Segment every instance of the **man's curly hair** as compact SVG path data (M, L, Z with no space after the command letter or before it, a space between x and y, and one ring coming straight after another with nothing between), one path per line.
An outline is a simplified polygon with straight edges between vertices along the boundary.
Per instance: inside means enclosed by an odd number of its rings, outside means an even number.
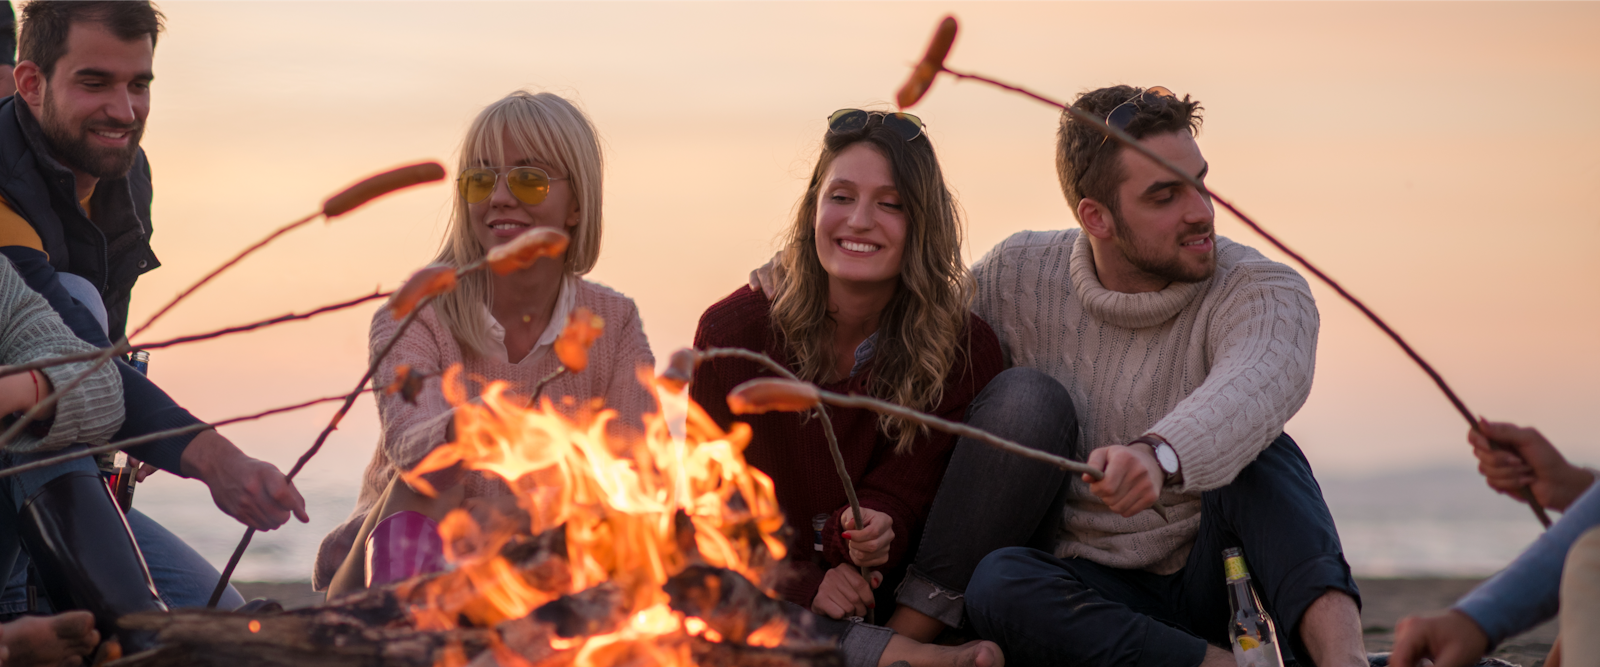
M1119 156L1124 147L1095 128L1074 118L1064 111L1059 126L1056 165L1062 190L1075 216L1080 201L1086 197L1107 205L1115 216L1120 216L1118 189L1125 177ZM1103 119L1123 103L1139 95L1135 103L1137 113L1125 130L1136 139L1182 130L1197 134L1202 124L1202 106L1186 94L1181 100L1154 95L1140 95L1145 89L1119 85L1084 92L1072 104L1095 117Z

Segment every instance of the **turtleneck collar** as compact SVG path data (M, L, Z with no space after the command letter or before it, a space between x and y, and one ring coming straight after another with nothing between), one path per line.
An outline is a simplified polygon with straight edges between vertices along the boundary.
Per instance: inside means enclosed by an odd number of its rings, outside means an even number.
M1087 231L1079 231L1070 259L1071 288L1086 312L1097 319L1113 325L1130 329L1139 329L1158 325L1170 320L1204 291L1210 280L1189 283L1176 281L1160 291L1140 293L1122 293L1105 288L1099 280L1095 268L1092 249Z

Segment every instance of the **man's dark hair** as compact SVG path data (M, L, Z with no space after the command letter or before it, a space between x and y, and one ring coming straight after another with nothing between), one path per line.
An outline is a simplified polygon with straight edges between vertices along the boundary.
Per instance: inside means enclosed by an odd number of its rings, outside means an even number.
M47 79L52 76L57 61L66 53L68 34L71 25L76 22L92 22L101 24L120 40L129 41L148 36L154 46L163 27L164 15L149 1L102 0L98 1L52 0L33 0L22 6L22 24L18 39L18 60L33 61Z
M1080 201L1086 197L1109 206L1114 216L1120 216L1118 189L1125 177L1119 157L1124 146L1093 127L1063 112L1059 129L1056 164L1062 190L1075 215ZM1186 95L1179 99L1143 93L1144 89L1119 84L1082 93L1072 104L1094 117L1104 119L1117 107L1133 98L1137 113L1124 129L1135 138L1184 130L1197 135L1202 123L1202 106Z

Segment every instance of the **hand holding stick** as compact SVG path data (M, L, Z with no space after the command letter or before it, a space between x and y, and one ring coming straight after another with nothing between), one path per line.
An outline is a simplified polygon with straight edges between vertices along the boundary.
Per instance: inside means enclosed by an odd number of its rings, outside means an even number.
M1481 431L1477 419L1439 373L1378 315L1329 276L1278 239L1233 204L1210 189L1200 180L1150 149L1122 129L1108 125L1101 119L1075 106L1070 106L1027 89L998 81L984 76L952 70L943 64L958 32L954 17L947 16L942 21L925 55L896 96L901 109L912 107L926 94L939 73L946 73L959 79L974 80L1023 95L1060 109L1067 115L1148 158L1231 212L1249 228L1308 271L1355 307L1402 349L1405 354L1425 372L1473 429ZM1518 494L1528 503L1543 526L1548 528L1552 523L1530 489L1523 488ZM1511 451L1504 444L1490 441L1494 449Z

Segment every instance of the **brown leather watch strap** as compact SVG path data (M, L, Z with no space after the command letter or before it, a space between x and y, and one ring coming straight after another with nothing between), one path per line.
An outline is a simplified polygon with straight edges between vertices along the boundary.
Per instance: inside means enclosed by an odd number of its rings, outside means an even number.
M1163 445L1173 450L1175 456L1176 450L1161 436L1153 434L1146 434L1135 439L1128 444L1147 444L1154 450ZM1162 467L1164 477L1164 485L1171 486L1181 483L1182 473L1181 466L1178 471L1168 472ZM1159 468L1159 454L1157 456Z

